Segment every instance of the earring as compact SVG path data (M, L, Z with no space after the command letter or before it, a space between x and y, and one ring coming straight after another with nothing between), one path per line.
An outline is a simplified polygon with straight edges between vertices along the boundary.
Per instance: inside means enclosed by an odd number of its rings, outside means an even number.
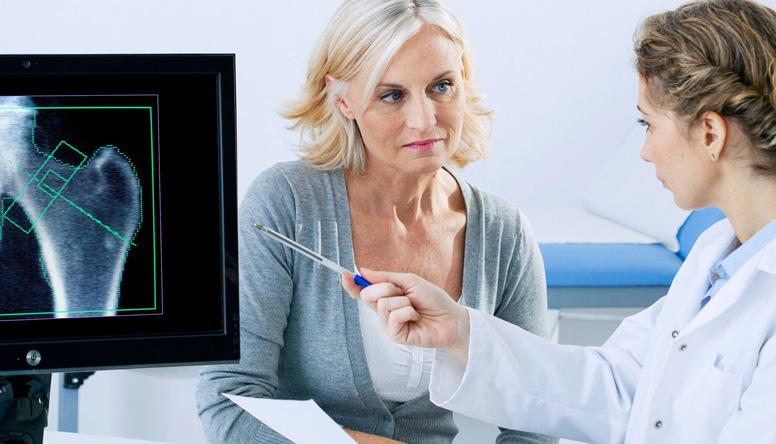
M712 161L716 161L717 157L715 153L710 153L709 156Z

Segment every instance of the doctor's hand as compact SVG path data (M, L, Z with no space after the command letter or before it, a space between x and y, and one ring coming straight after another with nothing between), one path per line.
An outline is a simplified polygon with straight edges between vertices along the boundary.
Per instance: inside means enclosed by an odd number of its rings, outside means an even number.
M398 343L429 348L445 348L464 362L468 362L469 328L469 316L466 308L456 303L445 291L414 274L381 272L361 268L361 275L374 284L363 289L353 281L353 276L345 272L342 277L342 285L351 297L359 298L378 314L382 328L391 340Z

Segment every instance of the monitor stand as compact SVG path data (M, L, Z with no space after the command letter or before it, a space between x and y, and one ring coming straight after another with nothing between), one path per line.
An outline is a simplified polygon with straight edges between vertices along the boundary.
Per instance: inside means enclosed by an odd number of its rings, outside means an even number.
M78 431L78 417L79 389L87 378L95 373L93 372L75 372L73 373L66 373L62 374L62 386L60 392L58 409L59 407L59 431L77 433Z
M0 444L43 444L43 430L47 425L47 420L51 382L51 374L34 374L26 375L0 376Z

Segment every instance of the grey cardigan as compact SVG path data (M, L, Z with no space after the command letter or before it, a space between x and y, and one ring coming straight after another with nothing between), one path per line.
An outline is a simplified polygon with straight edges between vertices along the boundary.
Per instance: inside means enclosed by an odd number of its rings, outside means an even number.
M314 399L329 416L346 428L384 436L408 443L450 443L457 432L451 413L432 404L427 393L390 410L376 392L370 376L359 323L358 300L351 299L341 287L338 275L257 232L254 223L265 225L346 266L354 263L348 202L343 169L318 171L302 160L274 165L260 174L249 188L239 210L241 364L210 366L203 369L197 392L199 414L209 443L285 443L290 442L243 411L220 393L283 399ZM546 290L542 259L528 223L516 207L502 198L483 191L456 177L465 200L467 215L461 303L495 315L540 335L546 335ZM555 441L544 436L503 430L497 442L543 443Z

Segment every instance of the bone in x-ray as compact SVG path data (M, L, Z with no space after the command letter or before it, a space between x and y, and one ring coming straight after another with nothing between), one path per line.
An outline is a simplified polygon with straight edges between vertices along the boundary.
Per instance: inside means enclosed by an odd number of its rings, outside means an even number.
M36 107L35 99L27 97L0 97L0 249L22 245L21 251L3 251L0 258L3 262L1 279L13 279L13 287L4 286L0 298L0 309L4 314L30 311L30 306L39 307L24 299L42 292L32 287L42 286L48 295L48 303L56 317L101 316L115 314L118 307L124 265L141 220L140 184L129 160L114 146L87 149L67 138L65 128L58 128L55 120L45 120L45 110ZM19 263L11 259L29 256L34 250L33 257Z

